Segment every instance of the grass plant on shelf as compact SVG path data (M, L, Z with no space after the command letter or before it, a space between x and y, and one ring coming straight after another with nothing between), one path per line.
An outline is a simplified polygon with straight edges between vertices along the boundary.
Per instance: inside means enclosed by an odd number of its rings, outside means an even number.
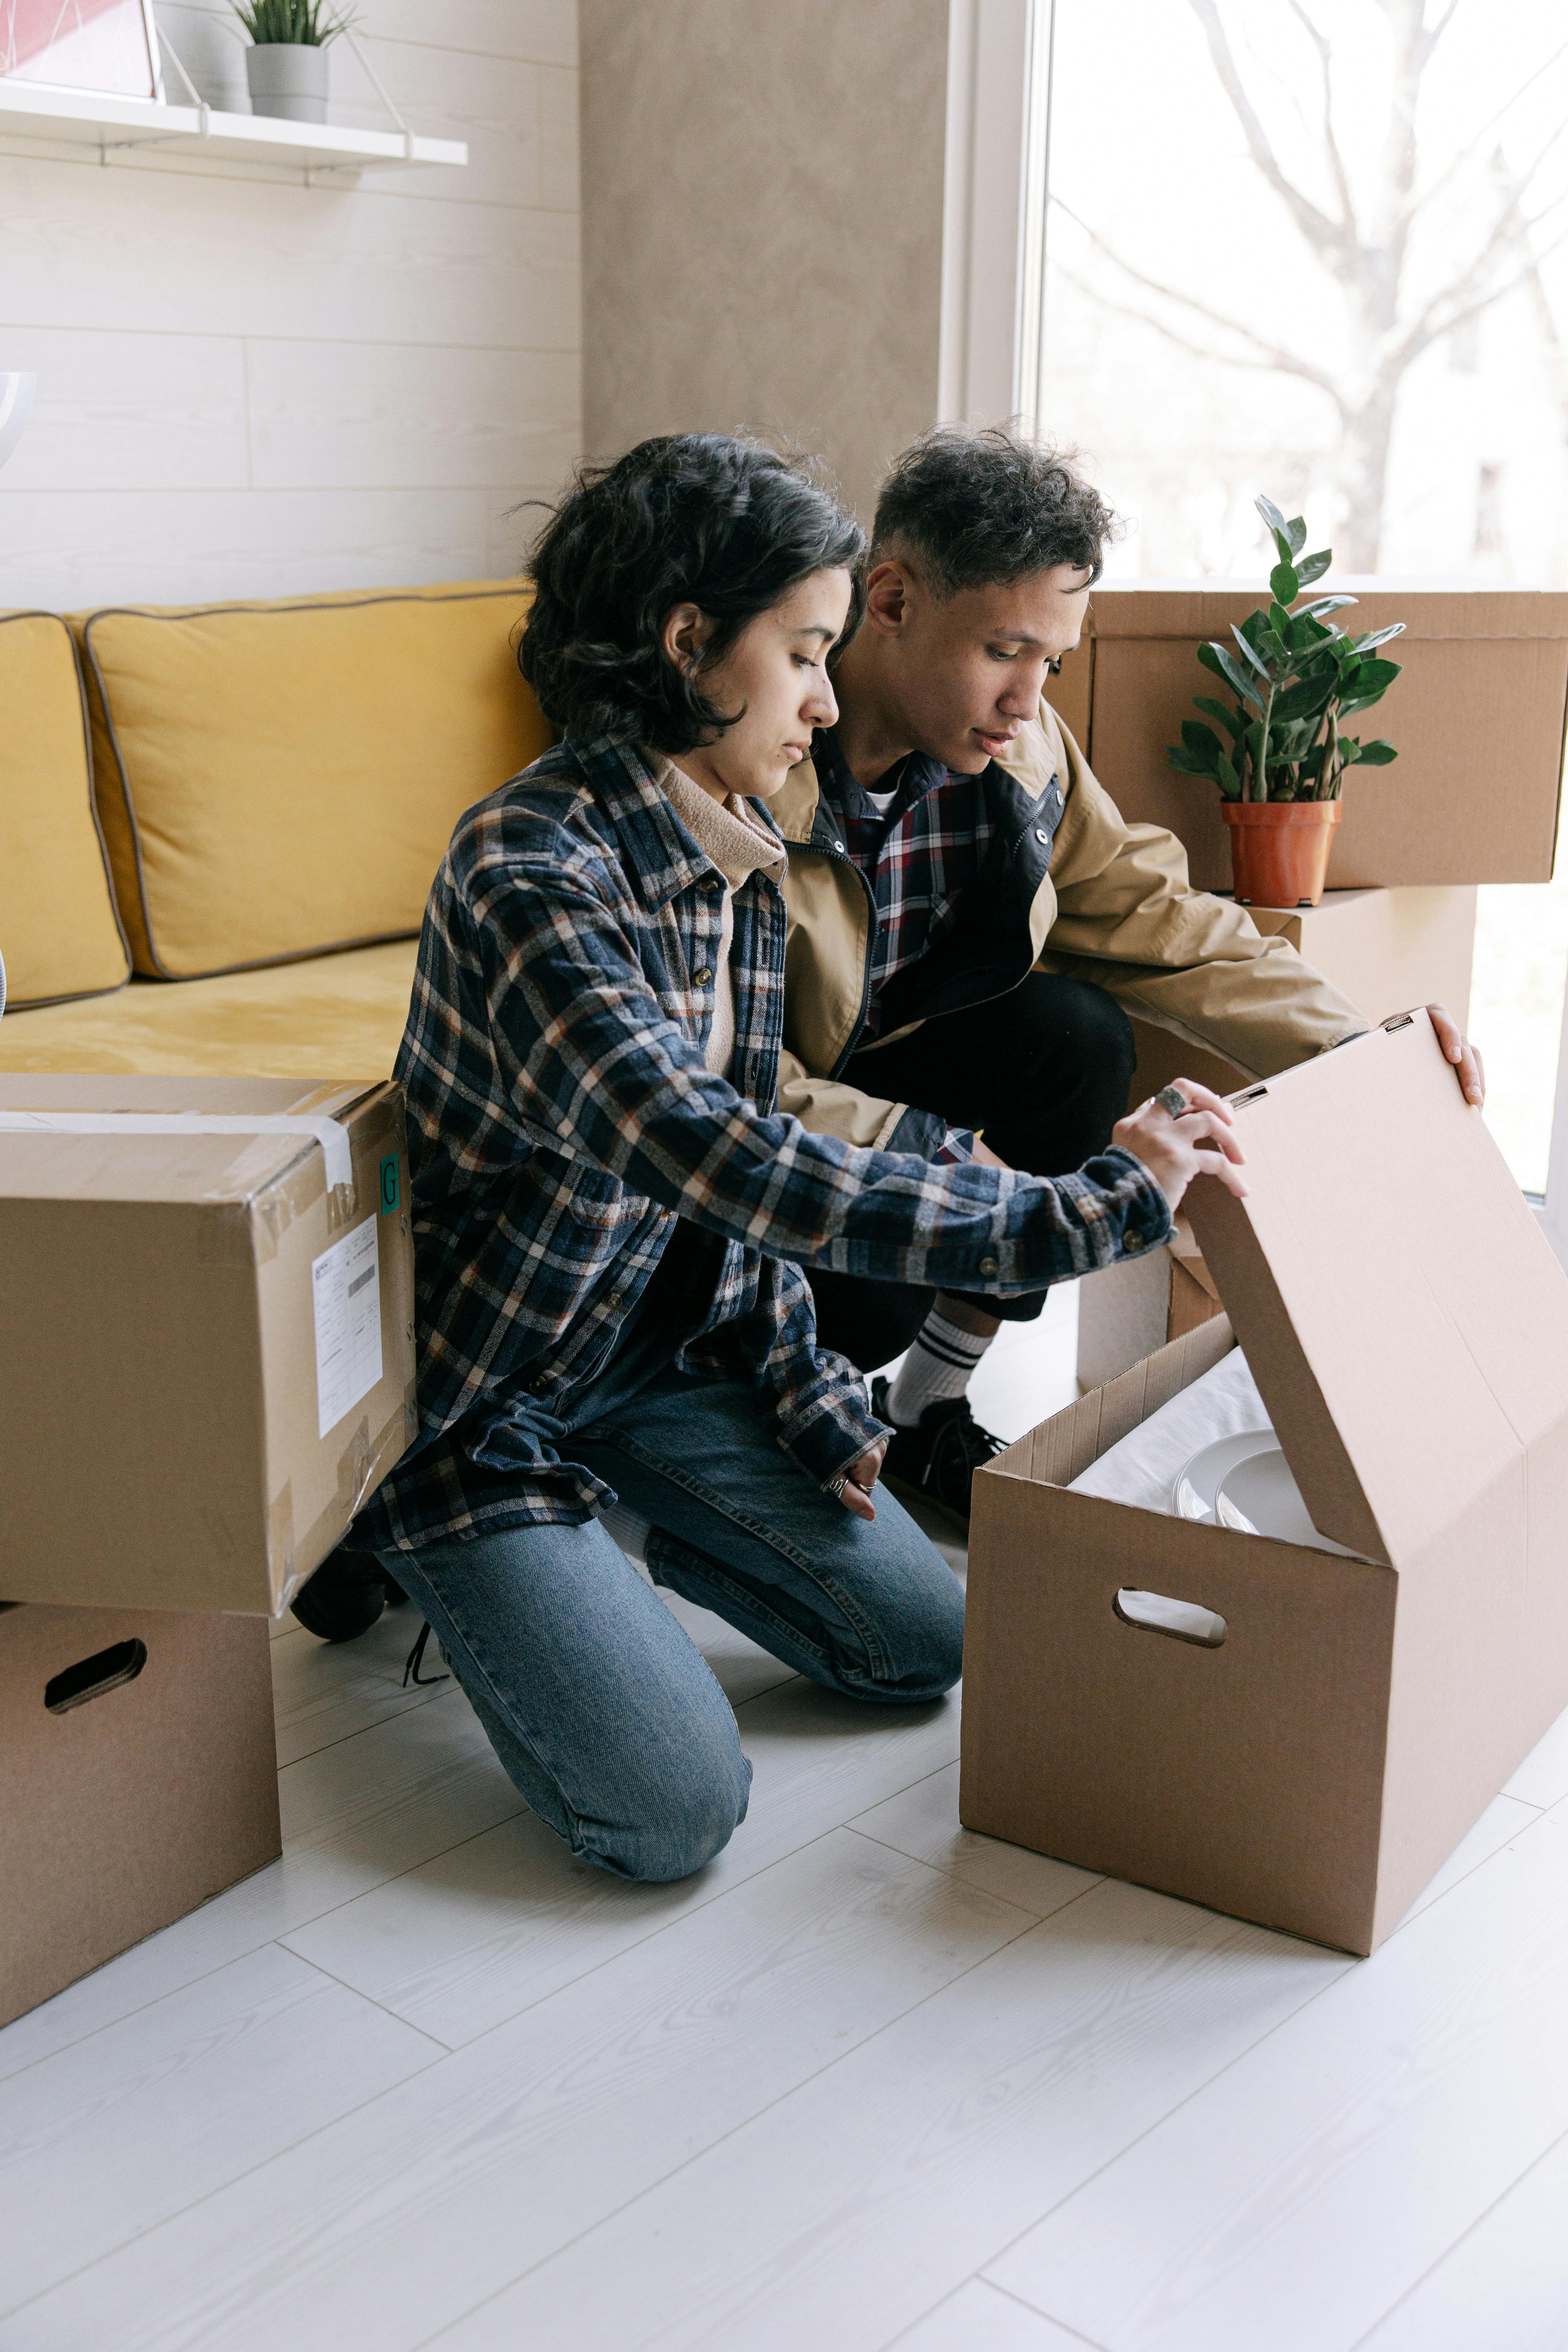
M1377 704L1402 668L1375 651L1404 630L1398 622L1357 638L1331 618L1358 601L1342 593L1298 602L1331 564L1331 550L1303 555L1307 526L1300 516L1288 521L1269 499L1259 497L1256 506L1272 535L1279 560L1270 575L1271 602L1231 629L1232 646L1215 640L1198 646L1198 659L1236 698L1195 696L1194 704L1225 730L1191 719L1182 722L1182 743L1166 751L1172 767L1216 784L1230 831L1237 898L1244 903L1316 904L1321 894L1347 767L1387 765L1397 754L1389 742L1345 733L1344 721Z
M234 0L235 14L257 47L290 46L322 48L349 29L354 19L353 13L326 13L326 0Z
M351 30L354 19L352 12L329 11L326 0L232 0L235 14L251 39L246 53L246 70L253 113L289 121L324 124L328 118L330 44Z

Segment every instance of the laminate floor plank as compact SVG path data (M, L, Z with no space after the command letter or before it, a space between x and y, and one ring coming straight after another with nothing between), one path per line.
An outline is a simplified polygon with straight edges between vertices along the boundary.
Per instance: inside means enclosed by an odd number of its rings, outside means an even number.
M405 2352L854 2047L1033 1927L1025 1913L842 1829L685 1917L491 2034L180 2215L23 2313L1 2339L7 2352L58 2352L90 2342L112 2313L114 2352Z
M445 2057L437 2045L273 1945L13 2076L0 2092L0 2199L5 2250L0 2271L0 2310L11 2311L273 2155Z
M283 1768L434 1698L441 1685L403 1684L405 1661L421 1622L416 1612L405 1607L387 1612L367 1633L351 1643L327 1644L299 1625L270 1643L279 1763Z
M887 2352L1086 2352L1087 2341L978 2279L973 2279L887 2347Z
M579 1861L534 1815L524 1813L288 1935L289 1947L451 2046L473 2040L567 1982L840 1824L858 1792L877 1780L896 1787L951 1757L959 1736L956 1702L912 1710L906 1720L823 1691L798 1676L739 1709L742 1743L754 1766L750 1812L724 1851L700 1874L670 1886L629 1886Z
M1363 2339L1357 2352L1562 2352L1568 2340L1568 2137L1563 2138L1486 2214Z
M1133 1887L1104 1882L939 1992L448 2329L441 2352L797 2352L802 2344L831 2345L834 2352L880 2352L1027 2226L1352 1965L1347 1959Z
M1568 1807L1532 1822L1119 2159L985 2270L997 2284L1120 2352L1347 2352L1568 2129Z
M958 1820L959 1766L953 1763L852 1820L850 1826L932 1866L946 1870L1043 1919L1101 1882L1096 1874L1006 1843L962 1829Z

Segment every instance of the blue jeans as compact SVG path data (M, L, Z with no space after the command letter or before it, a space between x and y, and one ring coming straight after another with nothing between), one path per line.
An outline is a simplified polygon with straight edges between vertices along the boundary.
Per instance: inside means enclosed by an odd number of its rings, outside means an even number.
M695 1872L721 1849L746 1812L751 1774L730 1705L700 1652L596 1520L579 1526L524 1526L381 1557L424 1612L512 1781L532 1810L588 1861L628 1880L673 1881ZM654 1527L647 1555L653 1580L725 1619L805 1676L870 1704L928 1703L952 1686L962 1668L963 1597L952 1571L893 1496L879 1488L875 1523L861 1522L817 1489L770 1437L742 1385L668 1371L573 1432L564 1452L587 1465Z

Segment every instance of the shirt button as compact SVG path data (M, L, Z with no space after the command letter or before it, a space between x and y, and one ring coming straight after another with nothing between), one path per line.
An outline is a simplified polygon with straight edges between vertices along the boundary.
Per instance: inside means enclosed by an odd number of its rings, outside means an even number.
M1126 1254L1135 1254L1144 1247L1144 1237L1134 1230L1124 1234L1123 1247Z
M618 1308L622 1302L622 1294L617 1291L614 1291L608 1295L606 1304L611 1309Z
M693 976L695 985L704 987L711 982L713 975L710 967L704 966L699 969Z
M1047 828L1037 826L1035 830L1035 837L1039 844L1046 844L1049 837Z
M984 1275L988 1276L996 1275L998 1267L998 1261L994 1255L986 1255L979 1262L979 1271Z

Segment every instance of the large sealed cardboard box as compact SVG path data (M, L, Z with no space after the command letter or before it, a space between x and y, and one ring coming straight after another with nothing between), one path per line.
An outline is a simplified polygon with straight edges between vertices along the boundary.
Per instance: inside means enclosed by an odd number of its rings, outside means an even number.
M414 1429L413 1271L402 1091L392 1085L300 1087L297 1081L47 1076L0 1075L0 1598L69 1604L277 1613L338 1540L354 1511L405 1450Z
M1551 877L1568 704L1568 591L1398 585L1368 589L1343 619L1360 634L1404 620L1406 632L1391 650L1405 672L1358 730L1387 738L1401 754L1389 769L1351 771L1329 873L1333 887L1543 881ZM1053 684L1050 696L1127 818L1168 826L1188 845L1194 878L1203 888L1227 889L1231 872L1217 792L1169 768L1164 752L1193 711L1191 697L1215 686L1196 661L1196 646L1209 638L1229 643L1229 630L1267 600L1258 586L1128 583L1096 587L1083 644Z
M268 1629L256 1618L0 1605L0 2023L5 2022L276 1857L280 1849Z
M1244 1202L1201 1180L1184 1204L1228 1311L1038 1428L976 1475L971 1538L961 1817L967 1827L1354 1952L1370 1952L1400 1917L1568 1699L1568 1284L1478 1113L1468 1108L1419 1013L1237 1097L1250 1191ZM1331 1552L1070 1491L1070 1481L1225 1350L1234 1326L1315 1529L1342 1549ZM1217 1645L1129 1622L1120 1597L1135 1591L1194 1605L1223 1621Z

